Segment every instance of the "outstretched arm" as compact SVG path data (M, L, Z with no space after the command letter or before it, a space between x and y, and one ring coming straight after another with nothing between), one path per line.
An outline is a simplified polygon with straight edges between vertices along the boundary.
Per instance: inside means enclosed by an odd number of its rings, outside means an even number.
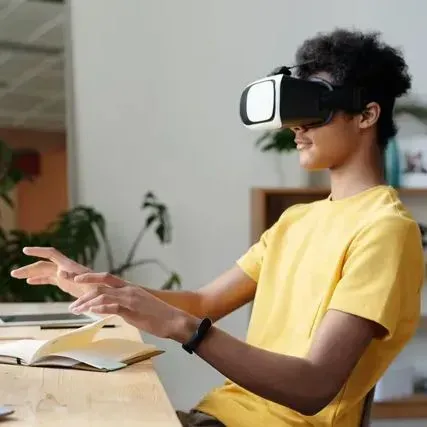
M378 326L362 318L338 311L330 310L326 315L316 335L312 346L306 358L293 357L271 352L251 346L231 336L216 327L211 330L196 351L199 356L230 380L261 397L291 408L305 415L314 415L330 403L340 390L370 342L377 333ZM195 328L194 320L187 319L186 327L173 333L172 338L181 343L186 342L191 336Z
M275 353L252 346L233 337L218 328L213 326L197 350L197 354L222 374L248 390L262 397L286 406L305 414L314 414L328 404L340 390L372 338L378 333L376 324L365 319L338 311L330 310L325 317L315 336L313 344L306 358L298 358ZM181 343L187 342L197 328L200 319L188 313L170 305L139 287L128 284L113 276L108 276L103 285L77 300L70 308L73 312L78 313L88 310L103 314L117 314L140 329L163 338L169 338ZM75 279L83 283L92 282L100 282L102 276L95 274L85 274Z
M218 320L255 298L256 282L247 275L239 266L235 265L208 284L195 291L168 291L143 288L150 294L173 306L200 318L209 317L213 320ZM53 247L29 247L24 249L24 254L41 259L36 262L16 269L11 272L12 277L26 280L29 285L55 285L78 299L98 286L98 282L77 282L73 280L75 276L90 272L90 269L70 259ZM95 275L99 283L108 281L110 276L107 272Z
M246 275L240 267L235 265L208 284L195 291L169 291L144 288L149 293L165 302L190 314L198 318L209 317L212 321L216 321L236 310L253 299L256 291L256 282Z

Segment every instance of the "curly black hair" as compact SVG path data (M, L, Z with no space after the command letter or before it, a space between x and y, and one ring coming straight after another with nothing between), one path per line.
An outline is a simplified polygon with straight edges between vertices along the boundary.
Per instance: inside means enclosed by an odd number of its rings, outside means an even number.
M329 74L336 85L347 85L355 87L364 87L371 101L377 101L381 108L377 129L377 137L379 146L384 149L389 139L397 134L397 130L393 118L393 111L395 99L407 93L411 86L411 77L408 72L408 68L401 51L397 48L391 47L380 40L381 34L377 32L371 32L353 31L339 28L329 33L319 33L314 37L303 42L296 53L297 64L301 64L297 69L297 76L301 78L307 78L316 73L325 72Z

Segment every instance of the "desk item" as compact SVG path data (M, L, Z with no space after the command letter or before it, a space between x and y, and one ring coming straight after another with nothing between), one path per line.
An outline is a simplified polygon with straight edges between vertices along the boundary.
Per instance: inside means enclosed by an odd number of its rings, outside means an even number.
M58 325L52 324L50 325L41 325L40 328L42 330L51 330L70 329L76 329L80 327L81 326L75 325ZM113 324L106 324L101 327L106 328L114 328L117 326Z
M157 373L152 358L141 363L136 363L113 372L105 373L72 369L54 369L47 367L34 368L0 363L0 404L13 409L15 414L1 418L0 427L115 427L119 426L132 427L150 426L167 427L181 427L175 410ZM44 302L40 303L0 303L0 312L3 316L7 314L50 313L67 312L69 302ZM116 328L100 328L95 339L124 339L143 344L141 332L118 315L109 324L114 323ZM33 337L37 340L50 340L72 331L51 329L43 330L37 326L11 328L0 331L3 336L7 333L14 337Z
M33 337L17 336L6 336L4 337L0 337L0 341L9 341L26 340L34 339Z
M38 367L47 367L68 368L108 372L120 369L137 362L148 359L162 353L156 346L122 338L113 338L95 339L96 334L115 316L110 316L93 323L65 333L48 340L25 339L7 343L0 344L0 363L23 365Z
M0 327L13 326L71 326L78 327L95 322L101 318L99 316L82 314L77 315L69 312L58 313L28 313L20 314L0 315Z
M14 413L14 411L13 409L2 406L0 406L0 420L4 417L5 417Z

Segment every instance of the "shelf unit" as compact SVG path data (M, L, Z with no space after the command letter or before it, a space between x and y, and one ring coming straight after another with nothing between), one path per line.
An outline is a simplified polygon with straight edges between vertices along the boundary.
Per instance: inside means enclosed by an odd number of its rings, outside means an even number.
M380 402L374 402L371 411L371 419L375 420L388 419L423 419L427 418L427 395L420 394L409 397L395 400Z
M274 188L253 188L251 192L251 239L252 243L256 242L264 231L274 223L280 216L284 210L297 203L308 203L328 197L330 188ZM427 419L427 395L421 394L402 399L387 401L373 402L371 419ZM427 203L427 188L397 188L398 193L406 198L409 197L426 197ZM422 316L417 333L427 334L427 316Z
M330 188L280 188L272 187L270 188L253 188L251 196L251 240L254 242L259 238L263 231L274 223L285 209L297 203L307 203L325 198L330 194ZM397 188L398 193L403 196L412 196L416 197L423 196L427 197L427 188Z

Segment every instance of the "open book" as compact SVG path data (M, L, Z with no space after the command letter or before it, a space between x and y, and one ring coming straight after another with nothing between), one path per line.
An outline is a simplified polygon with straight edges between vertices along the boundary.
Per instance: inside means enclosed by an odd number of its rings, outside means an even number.
M24 339L0 344L0 363L13 364L42 367L55 367L108 372L123 368L129 365L155 356L164 352L153 345L127 339L115 338L95 339L96 333L114 316L110 316L68 332L49 340Z

